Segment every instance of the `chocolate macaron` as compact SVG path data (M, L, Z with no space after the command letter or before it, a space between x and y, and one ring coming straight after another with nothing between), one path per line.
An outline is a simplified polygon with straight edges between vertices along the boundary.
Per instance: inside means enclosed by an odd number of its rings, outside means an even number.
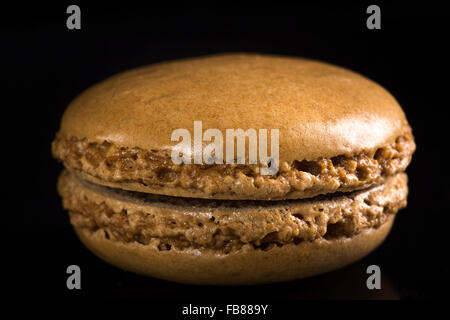
M388 234L398 210L405 207L408 190L405 171L416 147L409 123L397 101L381 86L351 71L325 63L304 59L252 54L228 54L161 63L124 72L93 86L78 96L65 111L60 128L52 145L53 156L64 163L65 168L59 179L58 189L76 232L81 240L92 252L113 265L141 274L184 283L229 285L267 283L297 279L336 269L360 259L379 245ZM227 134L240 130L248 135L244 136L245 155L225 144L237 138ZM173 136L180 129L191 133L192 140L184 141L184 150ZM217 145L209 159L205 152L213 139ZM223 149L217 147L223 139Z

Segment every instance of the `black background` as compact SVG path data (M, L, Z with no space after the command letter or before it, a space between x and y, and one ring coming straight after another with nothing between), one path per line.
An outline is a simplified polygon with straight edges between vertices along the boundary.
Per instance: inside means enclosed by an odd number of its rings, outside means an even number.
M447 199L450 195L446 157L448 133L448 38L448 8L428 2L421 5L380 3L382 18L382 30L367 30L366 25L368 2L356 5L294 4L270 4L204 6L195 7L169 3L165 7L137 4L127 1L116 5L109 3L95 6L86 2L73 2L80 5L82 13L82 30L66 29L67 2L52 5L19 3L2 7L1 27L3 75L6 80L3 86L2 159L7 189L3 194L6 208L1 215L12 219L4 219L2 249L13 257L1 267L12 268L3 274L21 297L46 300L63 299L143 298L165 301L232 303L253 301L257 303L303 299L424 299L447 297L449 207ZM344 269L308 279L279 284L236 288L223 288L188 286L142 277L111 267L91 254L77 239L56 193L56 177L63 167L51 158L50 147L65 107L81 91L106 77L129 68L166 60L220 52L262 52L307 57L326 61L352 69L378 82L390 91L402 105L414 131L417 149L408 171L410 190L408 207L400 212L390 235L381 247L364 259ZM378 264L382 271L382 290L368 291L365 285L366 269L369 264ZM65 284L67 265L78 264L82 271L82 291L68 291Z

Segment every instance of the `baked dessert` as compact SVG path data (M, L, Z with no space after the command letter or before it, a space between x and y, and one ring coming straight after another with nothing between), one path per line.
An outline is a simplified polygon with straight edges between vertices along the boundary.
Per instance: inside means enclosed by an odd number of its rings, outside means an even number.
M254 54L225 54L161 63L124 72L105 80L82 93L67 108L52 147L53 156L64 163L65 169L59 179L58 188L77 234L90 250L113 265L142 274L185 283L231 285L275 282L301 278L339 268L362 257L378 246L389 232L397 211L406 206L407 178L405 171L415 149L414 138L403 111L395 99L379 85L351 71L325 63L304 59ZM233 151L230 163L215 159L212 163L174 162L174 131L182 127L191 132L198 121L202 123L201 136L209 127L227 134L227 129L278 132L277 158L252 164L250 148L242 159ZM260 161L263 142L259 138L256 150ZM273 174L264 174L264 169L276 164ZM250 146L251 137L247 135L245 146ZM209 142L201 140L201 151ZM224 157L230 151L223 146ZM274 141L270 140L270 152Z

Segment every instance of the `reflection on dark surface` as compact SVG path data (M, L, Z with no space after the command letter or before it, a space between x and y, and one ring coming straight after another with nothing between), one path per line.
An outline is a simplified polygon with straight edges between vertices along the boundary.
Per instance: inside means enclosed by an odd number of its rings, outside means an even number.
M232 296L235 300L244 299L252 299L260 301L271 300L281 300L292 299L297 300L320 299L364 299L368 300L391 299L399 299L399 295L388 277L382 273L381 290L369 290L366 286L366 280L368 276L365 272L368 265L364 260L342 269L322 275L290 282L266 285L230 287L201 286L183 285L155 279L147 278L121 271L114 272L118 280L99 290L98 294L107 298L148 298L166 300L170 299L199 301L228 302Z

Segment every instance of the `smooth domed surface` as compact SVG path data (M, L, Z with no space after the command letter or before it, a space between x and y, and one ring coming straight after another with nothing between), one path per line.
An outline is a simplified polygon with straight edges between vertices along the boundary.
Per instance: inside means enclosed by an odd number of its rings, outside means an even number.
M178 128L186 128L192 132L195 119L203 121L203 129L216 128L225 133L225 129L280 129L280 161L309 160L340 155L347 155L364 150L370 150L394 141L408 126L404 113L394 98L379 85L353 72L329 64L303 59L251 54L228 54L162 63L136 69L116 75L90 88L75 99L64 114L60 134L67 136L73 136L98 142L109 141L120 146L137 147L149 150L164 150L176 144L170 140L172 131Z

